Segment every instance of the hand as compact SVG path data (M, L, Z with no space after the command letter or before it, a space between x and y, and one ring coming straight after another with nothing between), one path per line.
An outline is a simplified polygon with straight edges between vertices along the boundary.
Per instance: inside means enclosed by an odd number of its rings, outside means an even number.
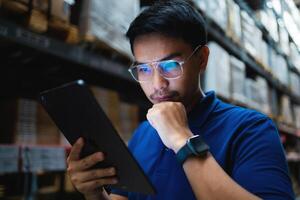
M97 163L104 160L104 155L101 151L88 156L80 160L80 153L84 144L83 138L79 138L75 144L73 145L69 156L67 160L68 167L67 171L71 181L75 188L85 196L97 196L102 195L101 189L104 185L113 184L117 184L117 178L112 176L116 176L116 171L114 168L96 169L88 169Z
M189 137L193 135L188 126L185 108L181 103L177 102L164 102L153 105L152 109L148 109L147 118L149 122L156 130L165 146L175 151L175 153L184 145Z

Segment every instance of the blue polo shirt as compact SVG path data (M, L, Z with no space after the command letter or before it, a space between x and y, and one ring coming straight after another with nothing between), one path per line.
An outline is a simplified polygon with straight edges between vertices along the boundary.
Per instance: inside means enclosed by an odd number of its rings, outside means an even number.
M269 118L262 114L255 111L227 104L216 98L215 92L208 92L204 98L196 104L188 116L189 127L193 133L201 135L210 147L210 152L218 163L231 178L247 190L265 200L283 200L294 199L294 196L289 176L288 169L283 149L278 132L273 123ZM129 193L122 191L114 190L111 192L117 194L128 197L131 200L192 200L196 199L188 180L181 165L177 162L175 154L173 151L165 147L155 129L150 125L147 120L138 127L129 143L129 148L145 172L152 182L157 191L156 195L149 196L135 193Z

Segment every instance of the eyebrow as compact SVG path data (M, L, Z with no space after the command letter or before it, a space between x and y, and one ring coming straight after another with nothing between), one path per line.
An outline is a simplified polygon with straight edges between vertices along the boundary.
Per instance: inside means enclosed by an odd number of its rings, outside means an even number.
M163 61L173 59L173 58L182 56L182 53L178 52L173 52L175 53L172 53L161 59L157 61L153 61L156 62ZM141 62L136 61L135 62L134 60L133 65L135 65L146 64Z

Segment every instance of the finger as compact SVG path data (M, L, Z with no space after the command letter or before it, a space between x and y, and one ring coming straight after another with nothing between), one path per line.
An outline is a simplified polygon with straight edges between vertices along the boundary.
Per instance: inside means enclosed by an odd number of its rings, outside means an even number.
M93 166L99 162L103 161L104 159L104 154L101 152L97 152L82 159L74 163L73 162L71 166L70 164L70 170L77 171L82 171L88 169Z
M79 160L80 158L80 153L84 144L83 138L79 138L72 147L71 150L70 155L69 153L68 160L69 162Z
M115 168L111 167L112 168L98 169L92 170L81 172L83 173L77 173L75 177L74 175L74 178L72 178L72 182L77 183L75 182L79 182L81 183L86 182L103 178L107 178L109 177L116 176L116 172Z
M99 179L83 183L80 184L76 186L77 190L78 190L82 193L86 193L90 191L94 191L95 189L100 188L106 185L112 185L117 183L118 182L117 178L102 178L104 179Z

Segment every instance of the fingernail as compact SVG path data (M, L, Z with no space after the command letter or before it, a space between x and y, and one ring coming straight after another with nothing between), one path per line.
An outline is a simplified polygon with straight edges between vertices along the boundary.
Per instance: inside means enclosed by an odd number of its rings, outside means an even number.
M104 157L103 153L99 152L97 154L97 158L99 159L103 159Z

